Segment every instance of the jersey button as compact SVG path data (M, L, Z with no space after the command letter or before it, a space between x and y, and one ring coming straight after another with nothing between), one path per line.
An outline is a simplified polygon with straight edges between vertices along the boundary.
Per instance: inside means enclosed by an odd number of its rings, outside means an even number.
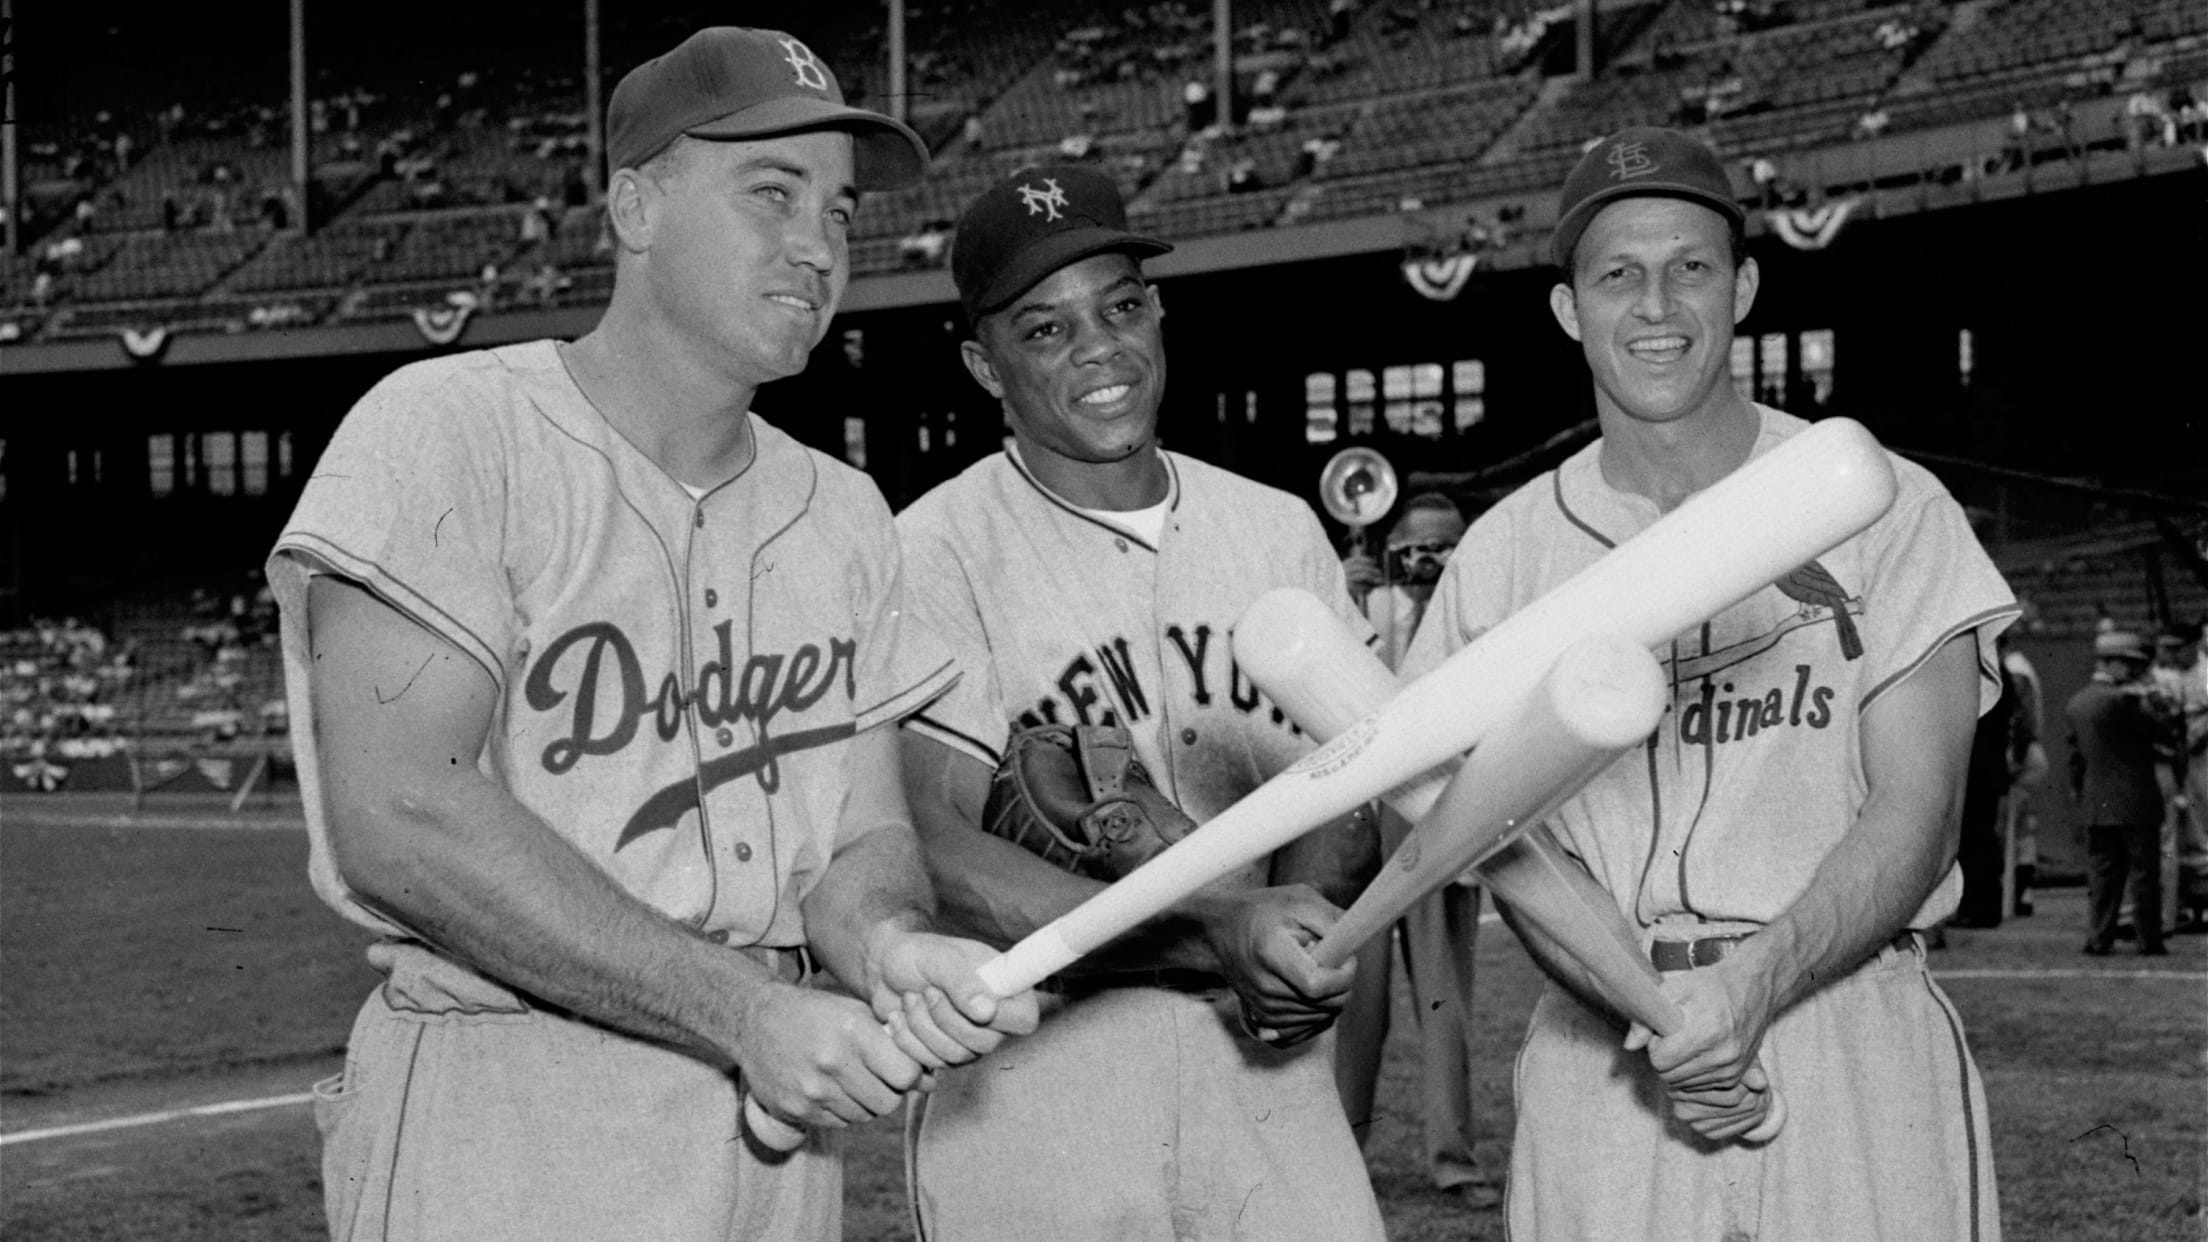
M716 590L709 588L704 592L704 599L706 606L710 608L717 606L718 599Z
M706 938L715 943L725 945L731 936L727 930L723 929L707 933Z
M701 507L694 512L694 526L699 529L703 528L705 524L705 515Z
M1127 541L1123 538L1115 538L1115 544L1118 550L1124 553L1129 552L1129 546Z
M752 857L752 847L746 842L739 842L735 848L735 856L739 862L748 862Z
M1192 728L1185 728L1181 731L1180 738L1184 745L1194 745L1197 739L1197 732Z
M719 745L727 747L733 744L733 731L726 727L722 727L717 730L715 737Z

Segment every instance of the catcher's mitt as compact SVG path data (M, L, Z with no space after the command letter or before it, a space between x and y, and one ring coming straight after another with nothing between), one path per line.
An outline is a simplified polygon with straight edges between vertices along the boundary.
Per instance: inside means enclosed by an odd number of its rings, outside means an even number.
M1159 790L1135 756L1130 735L1122 726L1047 725L1015 730L992 782L982 818L984 828L1071 872L1106 881L1117 880L1192 831L1196 824Z

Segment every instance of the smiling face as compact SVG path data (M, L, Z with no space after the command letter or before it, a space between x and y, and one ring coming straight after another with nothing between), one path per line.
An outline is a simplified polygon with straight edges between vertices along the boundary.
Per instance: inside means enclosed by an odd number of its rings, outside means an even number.
M1551 307L1564 331L1580 343L1594 379L1599 410L1609 419L1622 417L1644 422L1674 422L1735 398L1729 367L1734 328L1752 307L1759 276L1752 258L1735 265L1726 218L1707 206L1676 198L1636 197L1613 202L1594 217L1576 245L1571 281L1552 290Z
M826 331L849 279L847 233L856 205L852 137L840 131L824 130L750 141L683 140L644 170L623 170L616 194L633 194L644 282L655 321L715 368L750 386L799 373Z
M979 383L1002 402L1023 454L1040 470L1046 457L1066 463L1112 463L1129 459L1152 443L1166 376L1161 327L1162 311L1131 255L1105 252L1058 269L1001 310L988 314L976 325L976 339L962 345L964 361Z

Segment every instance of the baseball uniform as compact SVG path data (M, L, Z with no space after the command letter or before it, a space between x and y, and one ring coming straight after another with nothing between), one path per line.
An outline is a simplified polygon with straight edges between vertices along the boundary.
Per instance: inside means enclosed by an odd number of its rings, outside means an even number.
M1230 627L1254 598L1273 586L1302 586L1333 602L1361 631L1335 554L1303 502L1181 455L1159 453L1171 480L1154 542L1116 516L1082 510L1049 491L1009 451L987 458L923 497L896 519L908 563L908 599L915 618L946 638L965 672L959 684L905 726L994 768L1012 727L1043 722L1123 724L1160 788L1201 823L1307 752L1311 744L1242 674L1230 656ZM1049 1236L1146 1240L1253 1238L1339 1241L1381 1237L1377 1205L1333 1086L1330 1035L1279 1051L1240 1035L1233 994L1222 985L1188 992L1140 985L1102 990L1046 1012L1041 1028L978 1065L944 1072L933 1095L916 1099L908 1121L908 1169L920 1233L932 1242ZM1263 861L1222 882L1247 886L1266 883Z
M332 863L309 682L308 581L323 572L350 579L477 661L496 686L497 707L479 768L640 901L706 936L796 976L807 934L799 905L828 864L848 780L850 738L913 710L956 679L946 651L902 622L900 566L887 508L871 482L751 416L755 457L734 479L694 495L615 431L570 378L555 343L543 341L409 365L379 384L349 414L321 459L268 564L283 609L284 656L318 894L349 920L385 936L370 958L389 978L360 1011L343 1076L320 1089L333 1237L836 1237L840 1227L840 1173L834 1140L822 1135L786 1163L760 1164L739 1141L739 1084L706 1062L553 1011L438 953L360 903Z
M1858 731L1864 711L1957 635L1975 634L1982 712L2000 691L1993 638L2018 609L1946 491L1920 466L1892 457L1900 492L1889 514L1838 548L1659 649L1674 695L1659 731L1568 803L1553 821L1560 835L1653 942L1751 932L1784 912L1854 823L1867 795ZM1621 1033L1554 983L1539 1000L1515 1069L1518 1122L1508 1200L1514 1238L1997 1238L1998 1216L1983 1092L1954 1011L1925 968L1920 941L1908 934L1775 1018L1762 1041L1763 1058L1791 1109L1788 1125L1769 1145L1705 1144L1672 1118L1646 1055L1621 1050ZM1458 547L1405 666L1414 677L1658 519L1656 504L1604 481L1598 440L1481 516ZM1953 866L1907 925L1927 929L1954 910L1961 882ZM1759 405L1758 456L1802 429L1803 421Z

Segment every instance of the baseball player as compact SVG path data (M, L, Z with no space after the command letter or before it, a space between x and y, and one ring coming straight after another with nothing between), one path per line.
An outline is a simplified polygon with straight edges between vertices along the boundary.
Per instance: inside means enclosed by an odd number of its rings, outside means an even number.
M2018 609L1951 498L1929 473L1897 456L1898 496L1889 513L1856 537L1660 649L1675 693L1670 711L1643 751L1612 766L1555 817L1556 831L1640 926L1685 1026L1665 1038L1613 1025L1587 980L1534 933L1528 944L1553 976L1532 1017L1516 1070L1517 1122L1507 1208L1513 1238L1997 1239L2000 1230L1984 1094L1953 1009L1926 969L1920 936L1957 906L1956 820L1975 719L2000 691L1993 640ZM1760 276L1742 241L1743 213L1713 152L1676 131L1641 127L1595 144L1564 183L1553 247L1563 277L1550 298L1559 326L1580 345L1593 379L1601 439L1482 514L1458 546L1405 664L1415 677L1716 480L1803 429L1803 421L1745 399L1728 373L1733 328L1753 305ZM1770 1143L1737 1142L1760 1122L1772 1083L1783 1089L1790 1118Z
M1436 1188L1454 1192L1465 1206L1489 1210L1501 1204L1498 1180L1478 1165L1470 1072L1473 1059L1471 1009L1481 893L1476 885L1453 883L1413 906L1398 923L1419 1048L1419 1091L1428 1174ZM1409 497L1385 537L1383 562L1363 553L1345 558L1344 569L1351 591L1378 634L1376 650L1395 668L1410 644L1451 552L1466 530L1462 513L1448 497L1429 491ZM1390 955L1396 938L1393 934L1370 941L1360 952L1356 988L1337 1030L1337 1068L1345 1109L1362 1143L1368 1139L1382 1051L1389 1028ZM1408 834L1411 825L1383 807L1383 850L1391 853Z
M947 919L982 939L1009 943L1070 909L1101 886L979 829L989 784L1015 729L1046 723L1125 726L1138 759L1168 797L1201 823L1310 750L1310 744L1242 675L1230 656L1229 629L1256 595L1281 584L1312 589L1354 618L1337 559L1305 503L1159 447L1155 423L1165 380L1159 301L1138 262L1170 247L1128 232L1117 186L1088 168L1028 168L983 191L965 211L954 241L953 275L974 334L961 348L969 372L1004 407L1012 444L924 496L898 517L913 617L946 637L968 675L905 726L908 788ZM1307 947L1340 913L1314 886L1329 850L1289 851L1230 876L1054 982L1040 1030L977 1072L952 1071L908 1115L908 1163L917 1224L929 1242L1038 1236L1156 1240L1239 1237L1338 1241L1380 1237L1378 1208L1332 1083L1330 1024L1355 972L1319 969Z
M459 355L402 368L363 398L340 427L271 556L318 893L347 918L384 936L369 957L387 978L359 1012L342 1076L317 1086L329 1225L335 1239L840 1238L840 1143L825 1130L789 1159L767 1159L741 1137L742 1092L785 1119L828 1129L887 1113L930 1072L971 1058L1036 1022L1033 994L994 1003L974 972L987 947L930 932L931 900L901 791L893 723L954 683L949 653L901 621L904 591L886 504L865 477L794 442L749 411L758 384L802 370L847 283L846 232L859 188L909 182L925 164L917 138L890 119L844 106L833 76L800 41L771 31L714 27L627 75L609 105L610 225L618 246L612 304L589 336ZM813 986L817 965L847 992Z

